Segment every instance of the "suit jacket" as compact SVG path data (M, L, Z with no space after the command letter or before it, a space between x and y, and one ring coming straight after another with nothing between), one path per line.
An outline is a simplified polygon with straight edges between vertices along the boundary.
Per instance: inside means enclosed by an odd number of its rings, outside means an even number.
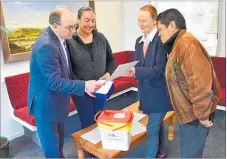
M144 59L143 50L143 42L139 43L139 42L142 37L139 37L136 42L135 51L135 60L139 61L135 67L135 77L139 82L139 90L138 88L140 103L140 109L145 113L154 113L165 112L173 109L172 108L170 102L164 75L165 67L167 60L167 50L163 47L159 36L157 32L153 39L149 44L145 58Z
M64 52L59 40L55 34L49 26L39 37L35 43L32 50L30 64L30 76L28 92L28 112L33 114L36 119L43 119L53 121L62 121L68 116L69 112L69 108L70 94L75 94L83 97L85 90L85 81L76 81L70 80L70 70L66 63L66 59L64 56Z

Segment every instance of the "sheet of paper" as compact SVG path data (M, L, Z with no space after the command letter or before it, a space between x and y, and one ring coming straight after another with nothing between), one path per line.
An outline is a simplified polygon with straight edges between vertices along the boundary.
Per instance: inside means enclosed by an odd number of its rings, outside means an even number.
M127 73L128 73L131 68L135 66L138 62L139 61L136 61L132 62L124 64L119 65L112 75L107 79L107 81L111 81L121 76L123 76Z
M138 122L133 122L132 124L131 135L134 136L144 132L146 132L146 127L140 123Z
M134 116L133 121L134 121L138 122L146 116L145 114L137 113L133 112Z
M96 93L103 94L107 94L111 87L113 83L113 81L110 81L104 82L106 81L104 80L99 80L99 81L104 83L105 82L105 83L100 89L96 91Z
M101 138L100 131L97 127L92 130L82 135L81 137L85 139L94 144L99 143L97 142L101 141Z

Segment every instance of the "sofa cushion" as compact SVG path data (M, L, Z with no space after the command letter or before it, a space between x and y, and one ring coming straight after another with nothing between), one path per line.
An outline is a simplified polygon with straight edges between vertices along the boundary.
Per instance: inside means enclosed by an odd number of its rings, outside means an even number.
M127 51L128 57L127 55L128 59L128 62L130 62L134 61L135 57L134 58L135 54L135 51Z
M224 57L218 57L212 56L214 57L211 57L215 72L220 83L221 88L226 88L226 58Z
M122 51L124 52L120 52L114 53L114 55L116 63L115 68L116 68L121 64L129 63L128 62L128 55L127 51Z
M33 115L28 116L30 115L28 115L28 110L27 106L25 107L24 107L17 109L14 111L14 115L22 120L27 123L33 126L36 126L36 123L34 118Z
M137 87L138 89L138 80L137 80L133 77L120 77L114 80L125 81L130 81L131 85L131 87Z
M28 87L29 77L29 73L25 73L21 74L7 77L5 79L6 86L8 93L11 104L14 110L16 110L24 107L27 106L27 97Z
M120 64L122 64L128 63L134 61L134 56L135 52L133 51L120 51L122 52L118 52L114 53L115 60L116 62L116 67L115 65L116 69Z
M225 106L226 106L226 88L221 88L220 91L220 98L218 104L218 105Z
M27 123L33 126L36 126L36 123L33 115L28 116L30 115L28 115L28 110L27 106L20 108L15 110L14 113L14 115ZM70 112L74 111L76 108L76 107L71 98L70 99Z
M126 89L130 88L131 86L131 82L129 81L124 81L115 79L114 82L114 90L113 94L117 93Z

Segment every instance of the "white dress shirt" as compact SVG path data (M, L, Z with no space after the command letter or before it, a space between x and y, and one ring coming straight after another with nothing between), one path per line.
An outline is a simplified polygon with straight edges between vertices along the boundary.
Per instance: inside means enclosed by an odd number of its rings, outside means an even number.
M153 39L158 30L157 30L156 26L147 36L143 35L140 41L139 42L139 43L144 42L144 44L148 44L153 41Z
M66 60L68 68L69 67L68 58L68 57L65 46L64 44L65 40L61 38L54 32L52 28L51 27L52 30L58 38L63 49Z

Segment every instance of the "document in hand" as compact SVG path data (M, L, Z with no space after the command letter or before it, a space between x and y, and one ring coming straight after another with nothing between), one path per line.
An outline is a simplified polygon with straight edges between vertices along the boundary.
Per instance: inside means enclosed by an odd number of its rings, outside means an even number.
M94 93L94 95L97 97L95 98L100 98L104 100L107 100L111 95L113 93L114 87L113 81L111 81L99 80L98 82L106 83L101 87L101 88Z
M135 66L138 62L139 61L135 61L133 62L132 62L124 64L119 65L114 72L107 80L107 81L111 81L121 76L123 76L130 71L131 68Z

